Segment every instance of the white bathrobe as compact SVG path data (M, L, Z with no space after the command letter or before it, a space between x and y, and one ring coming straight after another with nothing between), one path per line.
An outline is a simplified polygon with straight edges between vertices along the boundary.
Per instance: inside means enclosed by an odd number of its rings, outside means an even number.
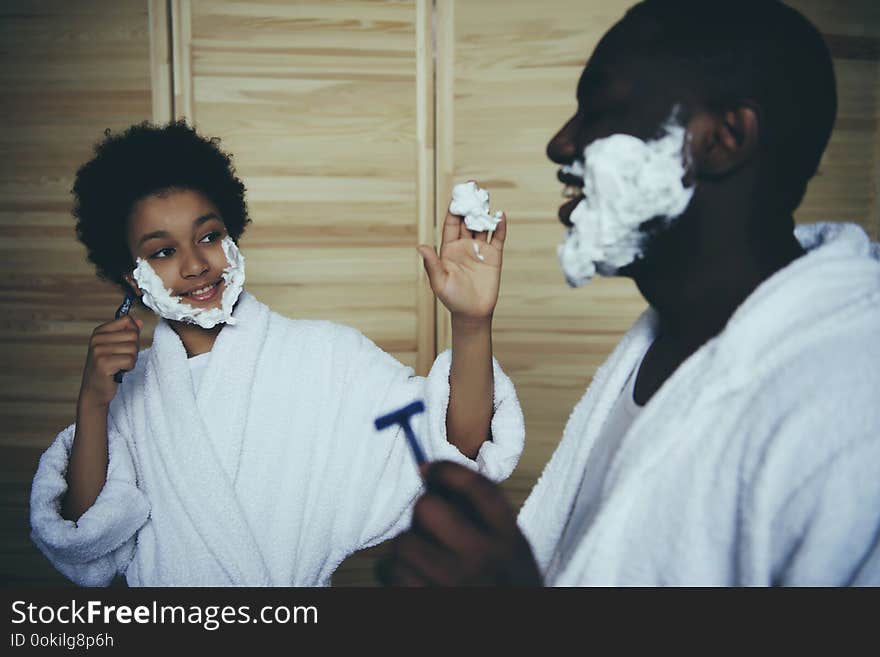
M41 458L31 494L32 540L60 571L80 585L105 585L122 572L131 586L327 585L335 568L352 552L381 542L406 528L421 485L415 462L400 428L375 431L373 419L421 397L427 410L412 424L429 458L467 463L497 481L512 473L524 445L524 423L513 385L496 363L492 436L472 462L446 441L445 420L449 391L450 352L440 354L427 378L419 377L354 329L324 321L291 320L279 315L244 291L234 312L238 323L220 331L195 396L184 346L165 320L157 325L152 346L140 353L136 368L126 375L110 407L108 419L109 458L107 480L96 501L75 524L58 515L75 426L63 430Z
M557 565L554 556L579 489L589 452L626 380L655 337L658 316L649 309L621 341L573 411L557 449L519 515L519 523L530 542L548 585L880 585L880 265L877 248L857 225L823 224L801 227L795 232L808 252L763 283L736 311L723 331L684 362L651 399L628 430L603 476L595 518L578 540L571 558Z

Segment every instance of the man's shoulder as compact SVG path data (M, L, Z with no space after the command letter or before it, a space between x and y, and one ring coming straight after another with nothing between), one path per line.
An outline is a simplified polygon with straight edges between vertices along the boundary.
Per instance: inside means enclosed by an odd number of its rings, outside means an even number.
M753 383L740 406L742 417L738 424L754 455L768 466L773 464L794 472L808 472L831 462L852 450L867 450L880 458L880 406L877 402L877 392L880 388L880 345L876 340L848 342L842 335L813 343L813 347L794 354L774 367L766 369Z

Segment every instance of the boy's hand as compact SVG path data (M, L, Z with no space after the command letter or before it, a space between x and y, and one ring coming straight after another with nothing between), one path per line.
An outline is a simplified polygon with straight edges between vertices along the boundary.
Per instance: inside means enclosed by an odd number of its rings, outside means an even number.
M390 550L377 565L377 575L382 584L394 586L542 586L541 576L528 542L517 526L515 514L498 486L488 479L463 466L450 462L437 462L429 465L425 472L426 494L417 501L413 514L412 527L392 541Z
M120 370L129 371L135 367L139 346L139 333L144 323L127 315L100 325L94 330L90 339L88 353L83 375L79 399L80 405L95 406L108 406L115 395L118 385L114 380L115 373Z
M444 224L439 258L431 246L423 245L418 247L433 291L454 316L467 321L490 319L496 305L499 291L503 248L506 232L507 219L504 215L494 234L490 245L487 232L474 232L467 229L462 217L447 212ZM483 261L475 251L475 244Z

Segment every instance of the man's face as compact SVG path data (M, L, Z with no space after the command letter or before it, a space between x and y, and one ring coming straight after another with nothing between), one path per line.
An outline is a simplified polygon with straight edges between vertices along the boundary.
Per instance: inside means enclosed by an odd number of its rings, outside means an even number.
M582 160L584 149L594 141L615 134L629 134L645 141L656 137L662 125L669 119L672 108L678 105L683 115L687 113L687 99L673 90L681 87L681 81L674 78L668 66L645 57L627 55L626 45L629 40L638 38L638 27L619 22L600 42L580 77L577 89L577 111L548 143L547 154L552 161L561 165L570 165L576 160ZM559 208L558 216L563 225L570 226L569 215L582 198L583 178L561 169L557 174L558 180L571 189L566 190L572 197Z
M698 104L683 90L688 88L678 72L668 62L637 53L640 34L652 26L624 21L612 28L597 47L581 76L577 90L578 111L550 141L547 147L548 158L562 166L556 176L564 186L563 194L568 200L559 207L558 217L567 228L572 226L571 214L584 198L584 180L578 166L583 163L585 148L596 141L617 134L629 135L645 142L660 137L675 108L677 121L687 121ZM665 223L659 214L646 218L638 230L646 235ZM599 272L632 275L637 262L623 267L610 269L597 261ZM587 202L605 202L606 198L590 198Z

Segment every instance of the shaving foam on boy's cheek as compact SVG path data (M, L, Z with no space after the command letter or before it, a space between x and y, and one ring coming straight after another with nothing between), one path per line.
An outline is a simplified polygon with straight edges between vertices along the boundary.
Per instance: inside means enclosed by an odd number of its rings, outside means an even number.
M232 315L233 308L241 292L245 278L244 269L244 258L232 239L226 236L221 243L228 265L222 274L225 284L219 308L197 308L182 302L180 297L173 294L172 290L166 289L161 279L146 260L138 258L132 275L143 293L142 300L144 304L165 319L196 324L208 330L220 323L235 324L236 320Z
M685 145L686 131L683 126L670 122L664 126L664 137L646 142L630 135L616 134L593 142L584 150L584 163L576 162L569 168L583 173L585 197L572 212L570 219L572 225L564 242L558 246L558 256L567 281L571 286L579 286L589 281L595 274L612 275L641 256L645 238L638 226L653 218L662 217L667 222L683 213L691 199L695 188L683 186L682 179L686 172L685 160L690 158Z

